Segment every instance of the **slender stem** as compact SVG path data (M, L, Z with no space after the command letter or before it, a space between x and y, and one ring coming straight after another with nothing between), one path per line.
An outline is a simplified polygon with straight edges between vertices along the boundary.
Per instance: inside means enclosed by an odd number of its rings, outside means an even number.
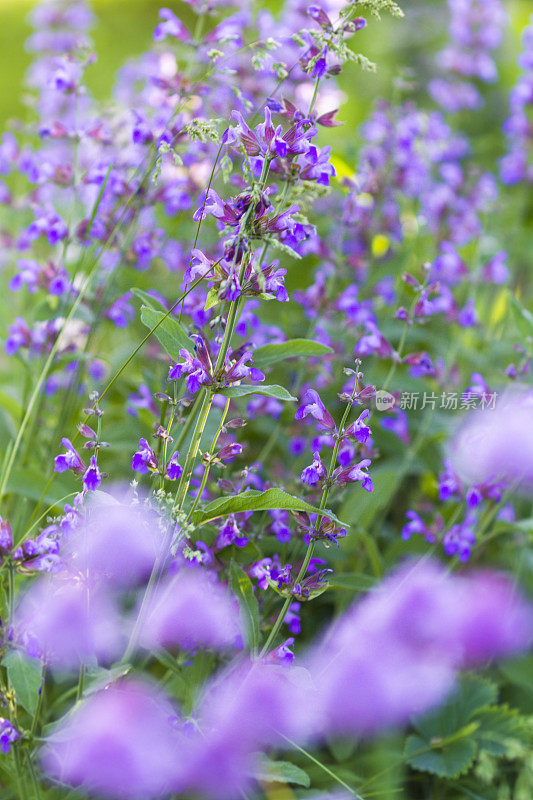
M189 521L197 506L200 500L206 485L210 472L211 460L209 460L205 467L200 486L193 504L187 516L187 521ZM213 440L209 453L210 459L214 454L218 439L222 430L229 408L230 402L230 398L228 398L221 419L219 426Z
M213 399L213 393L203 388L203 398L194 432L192 438L183 472L175 499L174 509L182 509L188 489L193 470L196 457L200 444L202 436L210 411Z

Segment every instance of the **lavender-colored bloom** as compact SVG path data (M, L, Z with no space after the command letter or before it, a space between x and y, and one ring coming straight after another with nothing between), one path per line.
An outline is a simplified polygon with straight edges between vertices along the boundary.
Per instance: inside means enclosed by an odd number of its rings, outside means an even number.
M85 510L85 515L64 547L64 557L67 564L82 572L87 572L93 582L100 579L119 587L134 586L149 577L163 542L166 521L141 503L134 504L124 489L115 489L113 494L98 493Z
M65 437L62 440L62 444L66 451L66 452L57 456L54 461L54 467L55 471L61 473L71 469L75 472L83 472L86 470L86 466L69 439Z
M166 472L166 477L170 480L175 480L181 477L183 473L182 467L179 463L179 453L177 450L171 457L167 463Z
M89 466L83 476L83 484L85 489L89 491L94 491L99 488L102 482L101 474L97 462L96 457L93 455L90 460Z
M367 440L373 434L370 428L364 421L368 419L370 411L366 408L353 423L345 430L344 435L354 439L361 444L366 444Z
M533 609L517 594L513 596L510 582L502 576L486 579L475 574L471 577L452 576L435 563L422 560L417 563L408 563L384 580L379 589L351 608L343 617L336 621L320 643L313 648L307 662L314 681L320 690L320 728L317 735L369 734L381 728L403 723L411 716L423 712L442 700L452 687L456 670L464 665L471 665L487 658L515 653L529 645L533 634ZM477 636L473 630L479 624Z
M373 492L373 482L366 470L371 463L370 459L362 459L361 461L351 467L343 469L337 469L333 474L334 480L338 483L361 482L362 487L369 492Z
M114 604L102 590L94 590L78 581L55 576L50 578L42 578L32 585L15 612L15 630L24 636L27 640L35 643L45 659L53 665L66 670L76 669L82 664L88 664L97 659L108 662L119 654L122 642L118 612Z
M305 669L277 666L258 661L253 664L242 663L208 686L198 710L198 724L202 734L196 734L185 743L182 761L181 791L187 795L196 793L217 800L229 800L236 797L249 786L258 750L267 745L286 742L281 735L299 739L306 736L315 710L313 703L316 692Z
M176 731L176 713L168 699L150 684L139 680L125 679L92 695L75 708L73 713L63 719L48 738L41 752L41 766L47 775L93 794L123 800L142 800L164 796L170 792L180 757L178 735Z
M494 408L488 407L470 412L450 443L449 452L449 459L460 478L467 484L486 484L500 480L529 493L533 491L533 393L526 387L517 387L516 390L509 390L498 399Z
M284 622L287 626L293 635L298 635L301 631L301 626L300 613L301 605L299 602L295 602L290 605L287 613L285 617Z
M20 738L20 733L9 720L0 717L0 752L6 754L10 752L11 744Z
M319 480L326 475L326 469L320 457L320 453L316 451L313 454L313 460L312 464L306 467L301 474L301 479L304 484L313 485L319 482Z
M156 455L144 437L139 440L139 448L135 453L132 460L132 469L142 474L157 470L158 463Z
M296 410L295 419L300 420L310 415L314 419L318 422L321 429L325 429L333 431L336 427L332 417L326 409L317 392L312 389L306 389L303 394L303 404Z
M193 649L197 647L223 649L231 646L242 632L238 623L236 603L225 587L209 579L200 568L179 571L177 576L170 578L155 591L146 612L141 612L143 618L141 627L140 642L145 648L152 649L170 647L180 647L186 649Z

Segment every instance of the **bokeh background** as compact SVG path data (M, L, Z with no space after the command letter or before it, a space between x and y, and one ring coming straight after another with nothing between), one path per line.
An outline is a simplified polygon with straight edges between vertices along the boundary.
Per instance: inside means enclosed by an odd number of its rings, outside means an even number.
M447 0L404 0L401 4L406 13L404 21L385 19L378 25L370 25L357 36L360 51L379 64L377 74L358 73L355 82L353 69L346 71L347 77L340 81L348 99L341 116L347 125L332 132L339 145L339 155L350 158L357 148L354 126L360 123L377 97L397 100L407 90L411 94L423 93L423 87L416 85L416 76L430 76L435 72L434 55L446 38L448 21ZM148 44L157 21L159 8L165 6L175 11L186 22L194 16L183 0L93 0L92 5L98 20L98 26L91 32L98 58L86 73L89 89L102 100L110 96L117 68L127 59L143 52ZM0 0L0 129L5 128L13 118L24 118L24 75L31 56L25 49L25 41L31 30L26 19L29 11L37 4L36 0ZM533 9L533 0L509 0L506 4L510 20L504 43L499 54L500 78L499 85L489 92L484 112L459 119L458 126L478 135L478 143L488 161L495 154L491 141L505 115L507 92L516 78L520 35ZM276 12L280 4L278 0L255 0L254 6ZM330 129L327 140L331 142L332 134Z

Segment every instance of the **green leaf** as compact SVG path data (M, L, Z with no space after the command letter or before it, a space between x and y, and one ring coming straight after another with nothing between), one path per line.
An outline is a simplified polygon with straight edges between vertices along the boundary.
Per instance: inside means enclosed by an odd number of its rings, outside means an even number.
M494 756L504 757L515 757L528 745L528 736L524 719L518 715L517 711L504 704L482 709L476 716L476 720L479 724L476 737L479 747Z
M421 737L414 735L407 738L405 748L405 755L409 764L415 769L431 773L441 777L454 778L465 772L471 765L476 753L476 743L470 739L463 739L452 742L440 749L436 746L432 747Z
M332 348L315 341L302 338L297 338L282 343L268 344L258 348L254 351L253 358L254 365L260 369L285 359L299 357L315 357L333 352Z
M533 316L518 300L513 293L509 292L512 314L517 330L526 339L533 337Z
M272 397L285 402L289 401L293 402L298 399L293 396L284 388L278 385L256 385L243 385L230 387L216 392L226 397L232 398L236 398L252 394L257 394Z
M413 721L417 735L408 737L405 748L405 755L409 764L414 768L444 777L453 778L465 772L470 766L478 750L481 723L478 717L480 711L486 709L497 698L497 687L492 682L470 674L461 677L459 684L445 704L436 710Z
M212 287L207 294L206 302L204 307L204 311L206 311L218 304L220 301L218 291L215 287Z
M141 300L145 306L149 308L157 311L162 310L165 314L167 310L163 304L158 300L147 292L141 289L137 288L131 288L131 292Z
M344 589L361 592L365 592L372 588L377 582L376 577L362 573L352 572L350 573L335 574L329 578L329 584L330 588L335 588Z
M17 700L30 715L34 714L36 710L38 701L38 694L42 684L42 665L40 660L29 656L19 650L11 650L4 656L2 663L6 668L9 681L16 693Z
M183 327L178 321L162 312L153 309L146 306L141 306L141 319L144 325L153 331L155 335L163 347L170 356L175 361L180 359L179 350L183 348L193 354L195 353L194 344Z
M265 491L248 490L236 496L218 498L193 514L191 520L194 525L198 526L227 515L247 511L262 511L276 509L295 511L304 511L311 514L316 513L320 510L301 499L288 494L280 489L272 488ZM322 514L342 526L347 527L330 510L324 510Z
M295 784L306 788L310 788L310 777L305 771L290 762L284 761L274 761L263 756L260 763L254 771L253 776L257 781L268 783L274 782Z
M259 615L258 602L253 590L252 584L248 576L240 566L233 560L230 565L230 575L232 588L239 602L250 649L252 652L256 652L259 644Z

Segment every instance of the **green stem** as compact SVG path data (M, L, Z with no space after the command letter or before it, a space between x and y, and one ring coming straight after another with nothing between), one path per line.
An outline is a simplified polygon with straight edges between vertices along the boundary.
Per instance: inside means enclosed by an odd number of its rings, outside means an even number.
M211 461L209 460L205 467L204 472L200 486L193 504L187 516L187 523L196 509L205 488L210 473ZM228 398L221 419L218 429L213 439L209 454L210 459L213 455L229 409L230 402L230 398Z
M206 389L202 389L203 398L195 428L193 434L182 476L178 488L174 505L174 509L182 509L187 493L194 466L195 459L199 448L202 436L210 411L213 399L213 393Z

